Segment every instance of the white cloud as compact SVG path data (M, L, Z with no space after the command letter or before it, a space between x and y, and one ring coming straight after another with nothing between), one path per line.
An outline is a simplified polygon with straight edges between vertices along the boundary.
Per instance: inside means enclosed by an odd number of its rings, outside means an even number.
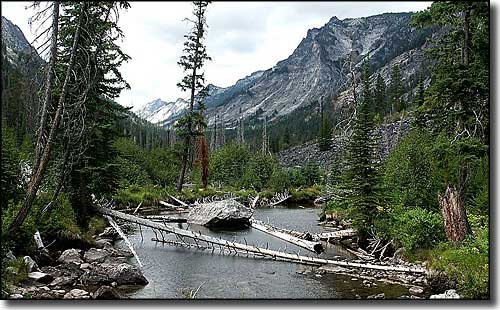
M430 2L409 1L405 2L214 2L208 7L207 20L209 27L207 35L207 49L213 61L207 63L205 69L207 82L224 87L230 86L239 79L255 71L269 68L289 56L305 36L308 29L323 26L331 17L336 16L340 19L362 17L388 12L404 12L421 10L429 6ZM190 2L131 2L131 8L126 12L122 12L120 22L125 38L122 44L123 50L133 58L122 67L123 74L133 89L123 92L118 100L121 104L139 106L158 97L169 101L181 97L187 97L175 86L184 74L177 62L182 53L184 37L190 26L183 18L191 16L192 7ZM24 9L30 2L2 2L2 14L20 27L29 40L35 37L30 33L27 19L33 13Z

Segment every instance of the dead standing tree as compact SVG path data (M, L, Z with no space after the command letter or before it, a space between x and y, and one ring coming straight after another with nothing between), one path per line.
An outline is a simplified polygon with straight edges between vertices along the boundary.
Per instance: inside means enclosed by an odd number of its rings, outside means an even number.
M14 235L21 226L26 218L40 187L42 181L47 167L50 160L50 156L59 126L64 108L67 93L70 81L73 71L80 33L81 26L83 18L83 12L86 6L85 2L82 2L76 29L73 39L69 62L66 69L64 82L61 88L56 110L54 114L48 136L41 149L37 144L37 149L36 156L34 160L34 168L28 186L24 203L11 224L8 229L5 237L8 241ZM54 4L53 15L53 26L59 24L59 3ZM46 86L52 87L53 78L51 74L47 74ZM52 36L53 41L51 43L51 47L54 43L57 48L57 34ZM39 134L43 135L45 128L40 127ZM46 69L52 72L54 68L50 67ZM46 106L42 105L43 109L48 109L48 103ZM48 112L42 111L41 117ZM48 89L49 95L54 89ZM43 127L43 122L39 125ZM53 56L51 54L51 62Z
M181 56L178 64L188 73L177 86L183 91L190 91L190 99L189 110L185 116L176 124L180 136L184 136L184 143L182 153L182 164L177 187L178 192L182 191L185 175L192 146L192 139L198 134L196 130L196 122L204 122L201 113L195 113L194 109L195 97L197 92L204 89L204 73L199 74L199 70L203 67L205 60L212 60L208 55L204 44L205 32L207 27L205 14L209 1L193 1L194 7L193 13L195 20L186 19L194 25L189 34L185 36L186 40L183 50L185 54Z

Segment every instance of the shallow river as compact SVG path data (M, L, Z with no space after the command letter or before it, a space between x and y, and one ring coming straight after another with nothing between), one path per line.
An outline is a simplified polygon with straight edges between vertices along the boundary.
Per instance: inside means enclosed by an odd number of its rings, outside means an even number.
M379 283L377 287L368 288L362 285L362 280L331 274L319 275L312 273L306 275L297 273L303 266L292 263L258 258L236 257L214 253L165 245L151 241L156 235L149 229L142 229L143 242L138 230L129 237L144 266L144 274L150 283L139 290L133 290L127 293L130 298L184 298L186 292L200 288L195 298L283 298L320 299L355 298L357 294L363 297L384 292L387 298L394 298L409 293L404 287ZM317 221L319 209L315 208L287 208L256 209L255 218L277 226L300 231L319 232L323 231L322 227L317 225ZM189 225L190 229L206 234L244 243L245 241L272 249L284 249L286 244L287 252L292 251L305 255L316 255L305 250L251 228L239 231L227 231L213 232L201 226ZM336 255L347 256L350 254L338 246L328 245L327 250L319 257L328 258ZM183 223L183 228L189 226Z

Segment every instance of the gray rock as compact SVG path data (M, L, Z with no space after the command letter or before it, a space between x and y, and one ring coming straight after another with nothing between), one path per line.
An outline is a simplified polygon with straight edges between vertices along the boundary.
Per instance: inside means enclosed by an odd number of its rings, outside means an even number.
M64 251L58 259L57 261L63 263L71 263L80 264L83 262L80 255L80 251L76 249L68 249Z
M12 261L16 259L16 258L10 249L5 255L5 261L6 263Z
M28 278L34 281L41 283L47 284L52 282L54 278L53 277L52 275L41 272L31 272L29 273L28 274Z
M23 297L23 295L19 294L11 294L10 296L9 294L9 299L22 299Z
M80 266L81 269L89 269L91 265L88 263L82 263Z
M101 263L105 261L107 257L109 257L111 254L108 250L102 249L91 248L84 254L83 259L88 263L99 262Z
M212 228L242 228L250 226L249 220L253 214L253 210L232 199L228 200L225 200L202 204L192 207L188 215L188 222L194 224L203 225Z
M385 294L383 293L381 293L379 294L367 296L367 299L385 299Z
M99 237L106 238L110 238L114 240L117 236L118 238L118 233L111 227L106 227L104 231L98 235Z
M450 289L441 294L438 294L432 295L428 298L433 299L459 299L461 298L459 294L453 289Z
M63 299L89 299L90 297L89 293L87 291L79 289L72 289L72 290L64 295Z
M119 285L144 285L149 283L142 273L140 269L127 263L122 263L118 265L103 263L101 264L93 263L90 269L85 272L78 280L84 285L108 285L115 281Z
M422 294L424 291L422 287L421 287L414 286L409 288L409 293L413 295L415 295Z
M103 286L98 289L91 295L93 299L121 299L122 297L117 290L112 287L108 286Z
M39 269L37 263L29 256L24 256L24 258L23 259L27 267L27 271L30 272L35 271L39 271Z
M112 239L104 238L100 238L95 241L95 245L97 248L104 249L108 249L106 250L112 249Z

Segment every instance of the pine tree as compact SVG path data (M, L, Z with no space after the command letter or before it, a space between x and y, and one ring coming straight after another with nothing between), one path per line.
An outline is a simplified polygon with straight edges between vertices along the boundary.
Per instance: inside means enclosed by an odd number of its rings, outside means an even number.
M377 140L373 134L374 125L373 114L370 108L373 102L372 95L370 89L368 59L364 65L363 69L362 84L363 88L362 99L358 105L353 127L352 137L347 148L346 161L346 169L344 174L342 187L346 190L347 195L346 200L354 226L357 228L360 234L360 243L364 243L381 202L379 175L377 160L378 145Z
M392 69L389 86L389 90L388 94L390 107L391 109L391 113L399 112L405 109L405 104L402 97L403 93L403 85L400 70L398 65L394 65Z
M388 112L387 102L386 95L386 85L384 80L380 74L378 74L377 77L376 84L374 92L375 108L375 112L383 116Z
M423 106L424 102L425 91L424 86L424 82L421 74L419 77L419 80L417 86L417 91L414 102L416 107L420 107Z
M320 110L321 124L319 136L319 147L320 151L325 151L329 149L331 145L331 128L330 123L328 117L325 112L324 105L324 97L322 97L319 102L320 106Z
M190 100L188 112L175 125L178 131L179 136L183 138L182 162L182 166L177 186L178 192L182 191L186 171L192 148L192 140L200 133L197 129L199 125L206 127L206 124L202 114L197 112L194 107L197 94L200 102L204 96L198 93L205 90L204 81L204 73L199 73L206 60L211 60L207 53L204 43L206 27L206 11L209 1L193 1L194 7L193 14L195 18L192 29L188 35L185 35L186 41L184 44L184 55L182 55L178 63L187 74L177 86L183 91L190 90Z

